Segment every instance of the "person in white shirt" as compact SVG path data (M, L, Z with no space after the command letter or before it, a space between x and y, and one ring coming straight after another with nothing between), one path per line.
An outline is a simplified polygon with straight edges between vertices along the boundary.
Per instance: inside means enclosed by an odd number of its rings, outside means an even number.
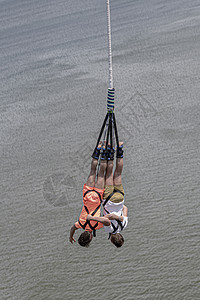
M114 157L108 154L107 167L105 177L105 188L103 197L104 217L108 218L110 222L108 225L104 226L105 231L109 233L109 237L112 243L117 247L121 247L124 243L124 239L120 232L125 229L128 223L128 210L124 203L124 191L122 183L123 158L123 157L123 144L121 141L117 150L116 169L113 175L113 167ZM94 217L88 214L88 220L102 221L101 220L102 217Z

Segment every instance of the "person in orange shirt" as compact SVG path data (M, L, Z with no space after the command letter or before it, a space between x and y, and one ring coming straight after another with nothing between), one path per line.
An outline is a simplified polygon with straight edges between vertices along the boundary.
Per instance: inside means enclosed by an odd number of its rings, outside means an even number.
M105 173L107 166L107 154L104 148L101 157L100 170L99 170L96 182L95 183L96 175L96 170L101 149L101 144L94 150L94 152L92 156L91 169L86 183L83 187L83 207L81 213L77 222L71 227L69 240L72 244L76 241L74 238L74 234L77 229L81 228L85 230L78 238L78 242L81 246L88 247L92 239L95 234L96 230L101 228L104 226L109 226L110 224L109 219L105 217L101 217L99 221L91 221L87 219L87 215L91 215L95 217L100 217L101 203L103 199L105 180Z

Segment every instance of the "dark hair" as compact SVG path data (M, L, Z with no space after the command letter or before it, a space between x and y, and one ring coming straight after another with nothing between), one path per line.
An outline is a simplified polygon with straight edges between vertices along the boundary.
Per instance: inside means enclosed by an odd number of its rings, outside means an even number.
M115 233L117 234L111 234L111 241L116 247L120 247L124 244L124 240L123 236L119 233Z
M90 241L91 241L91 237L90 232L86 231L85 231L79 236L78 241L78 242L81 246L85 247L89 247Z

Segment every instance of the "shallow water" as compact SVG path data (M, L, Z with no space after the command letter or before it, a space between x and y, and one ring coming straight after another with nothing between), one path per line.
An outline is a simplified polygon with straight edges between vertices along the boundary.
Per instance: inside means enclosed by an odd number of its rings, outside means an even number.
M156 0L130 1L111 1L112 19L113 70L116 93L115 107L120 137L125 143L124 171L123 175L126 194L126 204L129 210L129 225L124 232L125 244L121 249L115 249L108 240L104 231L99 231L90 248L84 249L68 242L69 230L77 218L81 209L82 188L89 170L90 158L106 109L106 92L108 85L107 42L106 31L106 1L81 0L77 1L56 1L0 0L0 65L1 185L0 193L1 205L0 219L1 229L1 259L0 299L38 299L42 300L89 299L129 299L196 300L200 299L199 256L200 229L199 188L200 179L199 170L200 107L199 103L200 9L199 1L160 1Z

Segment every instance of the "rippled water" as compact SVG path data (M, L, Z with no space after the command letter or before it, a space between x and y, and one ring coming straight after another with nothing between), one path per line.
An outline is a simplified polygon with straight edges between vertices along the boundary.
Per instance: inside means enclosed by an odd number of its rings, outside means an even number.
M104 230L100 230L90 248L82 249L78 244L72 245L68 242L69 230L77 218L81 209L82 186L88 174L91 154L106 110L106 91L108 86L106 20L106 1L81 0L77 1L0 0L0 71L1 179L0 190L1 258L0 299L34 299L57 300L74 299L195 300L200 299L200 250L199 168L200 110L199 98L200 62L200 1L171 0L167 1L149 0L136 1L120 0L111 1L112 15L114 81L116 92L116 113L120 138L124 140L125 149L124 186L126 191L126 201L129 211L129 225L124 232L125 244L121 249L115 249L108 240Z

